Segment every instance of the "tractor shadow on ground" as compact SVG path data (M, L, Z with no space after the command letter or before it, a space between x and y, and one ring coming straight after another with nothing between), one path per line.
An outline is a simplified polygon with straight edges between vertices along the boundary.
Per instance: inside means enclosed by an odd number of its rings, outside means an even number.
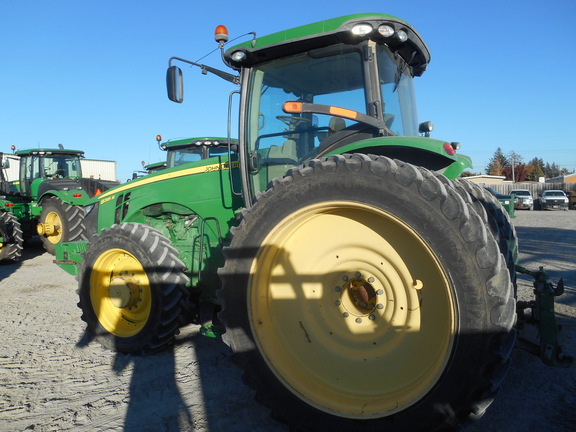
M126 413L123 431L132 432L151 430L161 430L169 432L176 432L194 430L195 422L191 413L186 405L176 381L176 365L174 347L170 347L169 349L153 356L146 356L142 357L125 354L116 354L114 358L113 369L119 375L132 363L132 374L129 387L129 402Z
M47 252L43 247L41 240L36 236L25 242L20 261L16 262L0 262L0 281L8 277L19 269L24 261L30 260Z
M266 432L270 431L287 432L289 428L271 418L269 410L256 402L253 391L242 382L242 371L231 361L231 349L219 338L210 338L200 334L198 326L193 324L184 327L172 346L162 352L146 356L116 353L112 357L112 369L117 376L129 375L129 387L125 401L127 405L122 431L127 432L189 432L197 430L207 431L230 431L249 430L253 432ZM76 346L81 349L92 343L99 343L85 331Z

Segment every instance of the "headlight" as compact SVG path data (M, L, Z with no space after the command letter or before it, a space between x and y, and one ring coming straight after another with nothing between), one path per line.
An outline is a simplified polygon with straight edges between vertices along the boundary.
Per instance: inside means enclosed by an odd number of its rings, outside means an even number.
M407 42L405 41L409 38L408 37L407 33L403 30L399 30L396 34L396 37L402 42Z
M378 27L378 31L381 35L385 37L389 37L393 35L395 31L394 28L389 25L383 24Z
M364 24L359 24L355 25L352 29L352 33L355 35L360 36L364 36L370 33L373 29L371 25L366 23L362 23Z
M237 51L233 53L232 53L231 57L233 61L240 63L243 62L246 58L246 56L245 52L241 51Z

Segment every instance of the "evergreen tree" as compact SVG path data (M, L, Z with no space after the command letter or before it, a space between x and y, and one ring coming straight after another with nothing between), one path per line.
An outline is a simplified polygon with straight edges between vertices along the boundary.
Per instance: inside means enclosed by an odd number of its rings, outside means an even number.
M545 177L544 170L544 164L543 160L535 157L529 161L526 166L527 176L526 180L531 181L538 182L541 177Z
M504 167L511 165L507 158L503 153L501 148L499 146L490 161L486 170L486 174L491 175L499 176L504 175Z
M559 167L556 163L551 163L553 164L546 163L545 167L544 168L544 173L546 178L550 178L557 177L561 175L561 171Z

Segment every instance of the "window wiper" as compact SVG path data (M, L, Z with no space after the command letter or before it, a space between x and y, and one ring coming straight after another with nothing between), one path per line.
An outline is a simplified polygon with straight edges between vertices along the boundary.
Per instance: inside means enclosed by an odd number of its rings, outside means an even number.
M395 83L394 87L393 92L396 92L397 89L402 76L407 68L414 58L418 52L414 51L413 51L410 59L408 62L404 61L401 67L400 67L396 69L395 78ZM404 60L401 56L400 59Z

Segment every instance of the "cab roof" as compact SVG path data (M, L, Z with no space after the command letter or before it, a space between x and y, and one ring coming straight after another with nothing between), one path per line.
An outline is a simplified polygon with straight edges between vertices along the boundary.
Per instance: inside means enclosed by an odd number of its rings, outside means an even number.
M189 138L176 140L170 140L165 142L160 145L163 150L167 150L180 147L201 146L214 146L227 145L228 138L222 137L197 137L193 138ZM237 143L237 139L231 139L231 143L233 144Z
M344 16L321 21L289 29L253 39L234 46L228 49L225 54L226 59L236 68L315 49L338 43L354 44L366 39L370 39L385 44L394 52L398 52L413 69L415 75L421 75L426 68L430 60L430 54L426 45L418 33L406 22L396 16L380 13L364 13ZM393 35L388 38L379 33L378 28L382 25L387 25L393 28L396 34L401 30L405 32L408 37L406 41L402 41ZM373 29L365 34L360 35L353 32L353 28L359 24L366 24ZM240 63L233 60L231 55L238 51L243 51L246 55L245 60Z
M36 155L48 154L53 155L79 156L82 157L84 156L84 151L68 149L61 149L41 148L32 149L19 150L14 153L19 156Z

